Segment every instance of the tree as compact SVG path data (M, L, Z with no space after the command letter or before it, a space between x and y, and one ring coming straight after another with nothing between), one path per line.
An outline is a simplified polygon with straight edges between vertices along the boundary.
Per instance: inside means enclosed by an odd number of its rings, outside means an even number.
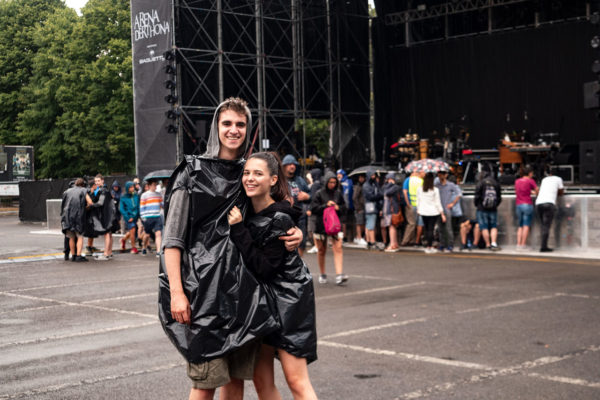
M133 102L132 93L132 69L130 35L129 2L124 0L90 0L82 11L82 17L77 17L73 10L58 10L53 17L38 27L35 37L35 42L39 49L33 61L33 79L24 91L28 104L19 117L19 136L23 143L35 145L37 176L42 178L78 176L85 174L120 172L131 172L134 168Z
M23 88L28 85L32 75L32 61L38 49L33 37L39 26L45 22L57 9L66 8L61 0L16 0L14 1L0 1L0 61L0 144L19 144L19 138L15 135L19 113L26 107L26 100L22 92Z

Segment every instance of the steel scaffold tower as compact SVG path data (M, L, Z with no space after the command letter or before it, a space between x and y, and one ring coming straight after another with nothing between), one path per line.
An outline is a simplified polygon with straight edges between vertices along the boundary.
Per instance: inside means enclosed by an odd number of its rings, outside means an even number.
M366 150L369 146L369 137L361 137L350 129L353 117L369 119L369 67L368 46L360 46L360 30L354 33L351 24L363 21L368 30L368 14L341 13L339 4L332 10L331 0L259 0L251 1L229 0L174 0L174 36L177 70L177 113L180 148L178 158L182 159L185 143L197 154L205 145L215 107L226 97L239 96L248 101L255 120L254 127L247 132L252 138L258 130L257 148L292 153L299 159L307 159L307 150L315 143L307 143L306 124L301 122L311 119L325 119L330 121L329 137L320 139L329 141L329 155L341 165L350 165L350 159L345 164L342 155L351 138L356 138ZM368 90L354 78L364 72ZM352 92L353 103L346 108L347 101L342 97ZM352 58L347 53L347 48L352 48Z

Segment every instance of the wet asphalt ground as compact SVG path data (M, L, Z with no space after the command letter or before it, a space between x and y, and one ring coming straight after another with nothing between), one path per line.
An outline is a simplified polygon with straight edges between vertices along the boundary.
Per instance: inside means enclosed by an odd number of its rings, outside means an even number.
M309 366L311 380L320 399L599 399L600 391L600 260L479 253L428 254L412 251L397 253L344 249L344 268L350 279L344 287L316 284L319 360ZM30 233L43 228L15 223L15 218L0 217L0 399L186 399L190 388L182 359L168 340L157 321L157 259L152 255L116 254L113 260L105 262L71 263L55 257L62 247L62 237ZM284 399L292 399L277 364L277 382ZM318 271L315 254L304 257L314 275ZM251 383L247 382L245 399L256 399ZM332 271L332 260L328 256L327 267Z

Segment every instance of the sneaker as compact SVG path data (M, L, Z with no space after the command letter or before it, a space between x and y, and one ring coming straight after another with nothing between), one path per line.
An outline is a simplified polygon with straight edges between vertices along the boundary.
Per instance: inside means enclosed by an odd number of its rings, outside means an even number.
M126 243L124 239L122 237L120 240L121 250L125 250L126 248Z
M138 254L138 249L136 247L132 247L131 251L129 252L132 254Z
M439 246L437 250L440 252L444 252L445 248L444 246Z
M499 251L501 250L500 246L499 246L496 244L491 244L489 248L492 251Z
M86 246L86 250L87 254L92 255L94 251L94 247Z
M97 260L100 261L106 261L110 260L110 257L106 255L102 254L103 255L100 255L94 258Z
M156 257L159 258L160 258L160 257L162 254L162 252L158 251L156 253Z
M86 262L90 261L85 257L81 256L74 256L74 259L71 261L78 262Z
M359 239L357 244L361 245L362 246L366 246L368 245L367 241L363 238L362 238L360 239Z
M316 246L313 246L312 248L307 251L307 253L311 254L315 254L318 253L318 250Z
M462 244L460 248L460 251L464 251L469 249L469 248L466 244Z
M348 281L348 276L344 274L338 274L336 277L335 282L338 286L343 284Z
M438 251L439 250L435 248L431 248L430 251L430 253L437 253Z
M544 247L546 248L542 248L541 247L540 252L552 252L553 250L552 248Z
M147 254L147 251L145 247L143 250L142 248L142 254L145 255Z
M359 239L355 237L353 240L353 243L357 245L359 244Z
M451 253L453 252L453 248L452 246L448 246L446 249L446 251Z
M64 259L65 261L69 261L70 256L70 252L69 251L65 251L67 252L64 252Z
M321 284L326 284L327 282L327 275L325 274L321 274L320 276L319 274L318 282Z

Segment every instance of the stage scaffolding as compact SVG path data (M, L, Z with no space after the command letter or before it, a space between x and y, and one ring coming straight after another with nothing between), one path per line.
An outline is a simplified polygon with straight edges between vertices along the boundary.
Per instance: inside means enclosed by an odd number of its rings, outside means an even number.
M174 38L177 70L176 94L179 101L172 106L177 112L178 143L178 160L187 152L200 153L205 145L215 107L226 97L239 96L247 100L253 113L254 125L248 132L252 139L258 130L255 148L294 154L299 159L308 159L313 143L307 143L306 120L312 119L329 120L330 132L318 139L327 140L329 154L321 154L337 166L350 168L361 162L368 161L372 132L369 121L371 116L369 81L370 70L369 47L364 41L368 37L369 21L367 0L336 2L329 0L262 0L250 1L228 0L173 0ZM356 121L366 121L366 128L358 129ZM361 148L364 154L353 154L350 148Z

